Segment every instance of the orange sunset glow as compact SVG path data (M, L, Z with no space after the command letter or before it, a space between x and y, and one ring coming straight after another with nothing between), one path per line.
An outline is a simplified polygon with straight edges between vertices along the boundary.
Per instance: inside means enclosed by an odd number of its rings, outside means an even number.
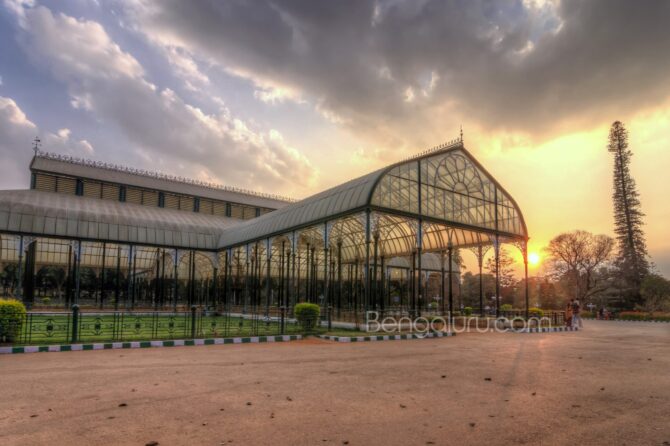
M670 0L0 0L0 363L3 391L0 401L0 446L164 445L382 446L391 445L670 446Z
M24 169L31 157L30 143L37 134L45 150L153 170L300 199L405 158L459 135L462 128L465 146L517 201L528 225L530 252L542 253L551 238L562 232L583 229L595 234L613 235L612 176L613 159L606 149L609 127L616 119L625 122L633 155L631 167L639 192L650 259L660 272L670 275L670 241L666 229L670 214L670 182L664 180L670 161L670 77L666 76L669 58L662 58L666 23L661 12L637 9L634 2L611 7L605 2L539 1L529 0L492 7L470 1L464 11L452 12L447 2L361 2L345 12L330 38L316 32L339 10L334 4L312 15L260 6L254 13L275 26L242 28L213 26L203 31L196 8L178 12L166 5L120 4L109 17L92 4L81 3L61 12L58 4L7 2L2 15L0 82L1 188L22 188L30 181ZM421 33L408 33L399 45L397 28L424 20ZM644 24L634 37L619 31L630 26L631 15ZM629 48L624 68L611 48ZM470 270L476 269L475 258L464 252L463 259ZM591 31L606 23L601 39L591 39ZM522 267L521 255L511 248L518 273ZM533 266L533 275L542 268L543 255ZM43 85L39 99L31 85ZM70 35L89 36L85 39L65 39ZM355 26L345 17L356 17ZM137 31L126 35L127 26Z

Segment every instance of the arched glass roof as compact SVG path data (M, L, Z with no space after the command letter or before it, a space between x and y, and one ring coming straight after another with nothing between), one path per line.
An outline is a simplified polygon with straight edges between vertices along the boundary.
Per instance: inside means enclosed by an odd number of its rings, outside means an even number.
M102 241L209 250L216 249L219 236L224 228L237 224L238 220L196 213L192 213L92 198L33 190L0 191L0 231L12 233Z
M411 221L420 219L429 226L423 233L423 245L429 249L444 248L449 240L455 246L465 246L490 242L489 237L497 234L508 240L523 240L527 238L527 230L520 210L513 199L459 142L446 146L442 146L418 157L395 164L350 181L263 216L224 230L219 240L220 248L233 247L263 239L302 230L327 222L334 225L347 226L350 234L364 232L364 223L361 218L350 217L368 209L388 216L383 220L388 222L394 214L399 222L386 225L391 228L382 240L388 247L389 254L409 253L415 245L415 233ZM351 258L358 256L360 237L350 236Z
M419 241L424 252L444 251L448 245L456 247L490 244L495 236L505 241L521 241L527 239L526 227L520 210L512 198L464 148L462 142L458 141L373 172L251 220L241 221L224 217L187 212L35 190L0 191L0 231L16 234L213 251L272 240L273 245L290 239L288 246L309 244L313 247L339 246L344 261L365 258L366 234L376 241L379 255L388 258L412 254ZM371 224L366 232L368 217Z

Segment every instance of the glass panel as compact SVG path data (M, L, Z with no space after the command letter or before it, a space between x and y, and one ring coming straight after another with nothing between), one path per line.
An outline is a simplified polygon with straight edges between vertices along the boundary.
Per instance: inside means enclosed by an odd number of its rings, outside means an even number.
M496 230L524 236L520 215L518 211L511 200L463 151L453 150L398 166L386 173L377 186L373 195L372 204L378 206L427 216L443 220L491 230ZM421 210L418 204L418 166L419 162L421 166Z
M418 213L418 166L416 162L412 162L398 166L389 171L381 180L377 186L372 199L372 204L383 207L400 210L407 212Z
M118 201L119 199L119 186L110 184L103 184L102 189L102 198L105 199Z
M179 197L175 195L169 194L165 194L165 208L174 209L179 209Z
M39 174L39 172L36 176L35 188L38 190L45 191L56 192L56 177L49 175Z
M58 177L57 180L57 191L61 193L71 194L74 195L76 191L76 180L72 178Z
M214 203L210 200L202 199L200 201L200 213L208 214L212 214L213 212L213 207Z
M101 198L102 192L101 194L102 187L102 183L87 180L83 182L83 195L87 197L97 198Z
M145 190L144 192L143 190L142 204L146 206L158 206L158 192Z
M142 191L139 189L129 187L127 188L126 197L126 202L136 204L141 204L142 202Z
M194 207L194 201L193 197L182 197L184 196L180 197L180 210L191 211L193 211Z
M231 217L241 219L245 218L244 217L244 209L241 205L232 204L231 207Z
M226 214L226 204L221 202L217 202L213 203L213 213L214 215L225 216Z

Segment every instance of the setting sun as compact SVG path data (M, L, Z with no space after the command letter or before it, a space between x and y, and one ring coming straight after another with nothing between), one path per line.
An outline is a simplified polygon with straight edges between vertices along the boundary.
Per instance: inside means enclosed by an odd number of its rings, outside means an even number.
M528 261L530 265L534 266L538 265L540 261L540 257L538 253L533 252L528 254Z

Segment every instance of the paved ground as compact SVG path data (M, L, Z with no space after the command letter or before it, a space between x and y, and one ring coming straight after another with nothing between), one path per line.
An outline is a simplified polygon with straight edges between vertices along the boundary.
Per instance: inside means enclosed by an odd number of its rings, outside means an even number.
M670 324L591 322L583 332L543 334L470 334L440 339L341 344L311 340L283 344L233 345L136 350L47 353L0 356L0 445L143 445L155 441L162 445L425 445L485 445L534 444L557 445L670 445Z

